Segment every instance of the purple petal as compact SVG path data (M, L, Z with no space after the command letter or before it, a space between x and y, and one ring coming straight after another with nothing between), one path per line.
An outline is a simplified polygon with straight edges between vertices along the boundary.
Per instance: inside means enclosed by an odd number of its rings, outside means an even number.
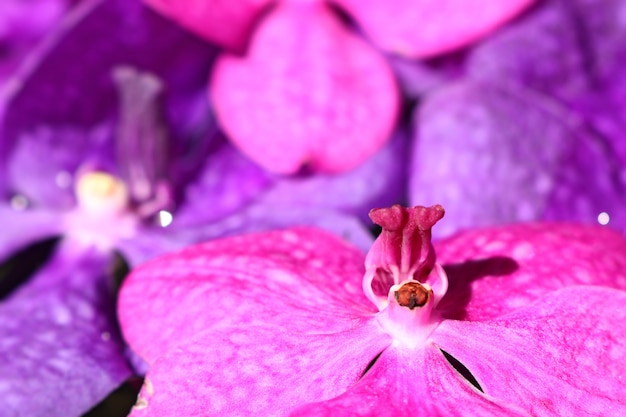
M0 394L3 400L3 413L17 416L54 415L73 416L82 414L98 402L130 376L121 341L116 330L112 289L105 277L109 256L97 253L80 251L65 245L60 247L52 259L37 272L28 283L11 294L10 298L0 304L0 365Z
M73 175L83 163L88 162L97 165L104 165L112 151L110 137L111 133L110 126L100 125L92 130L58 127L54 128L40 124L39 127L23 134L18 139L8 162L8 181L11 185L13 193L25 199L33 207L63 211L72 208L75 204Z
M597 224L600 213L608 213L611 225L618 229L626 229L626 213L623 209L626 197L626 186L619 176L621 168L601 137L594 134L574 115L547 98L514 88L498 88L486 83L464 82L440 90L428 99L415 115L417 127L410 191L412 203L426 204L437 203L446 207L446 221L434 231L437 236L449 235L459 229L537 219L579 221Z
M522 18L491 36L473 50L467 62L467 72L471 77L484 80L505 80L546 94L553 97L558 97L570 101L590 87L593 77L588 47L586 30L581 25L581 16L577 16L575 2L545 1ZM598 14L595 10L589 15Z
M526 414L491 397L482 395L458 374L446 360L441 352L436 346L429 344L423 349L417 350L387 349L361 380L342 395L329 401L308 404L300 407L289 415L293 417L354 416L386 417L417 416L478 416L491 417L496 415L525 416Z
M125 66L152 73L169 87L166 114L174 127L171 133L175 141L171 153L178 156L193 149L200 129L204 129L208 118L208 104L203 91L214 50L188 34L183 30L145 8L137 0L87 0L70 13L58 30L52 33L13 82L0 137L0 154L9 160L16 147L25 138L50 137L59 149L91 149L92 155L111 163L113 156L113 147L109 146L106 152L79 142L90 142L94 131L104 130L107 142L111 144L115 131L112 126L117 117L119 98L112 75L115 68ZM85 161L85 155L79 150L73 158L61 158L46 162L61 172ZM25 171L40 172L41 164L20 166L18 178ZM43 182L51 180L47 172L42 172ZM81 65L73 65L79 56ZM12 186L14 192L22 191ZM69 152L57 151L64 155Z
M0 5L0 89L4 88L4 83L9 77L12 72L16 70L36 44L56 25L73 0L3 0Z
M304 206L254 204L224 218L212 223L189 225L161 229L147 228L138 233L133 239L119 242L118 247L123 254L132 265L137 265L164 253L180 249L185 246L203 241L245 233L274 230L297 226L314 226L331 232L365 252L372 244L373 238L368 229L357 218L333 210Z
M626 35L626 25L621 17L626 11L624 2L617 0L582 0L569 2L557 1L545 1L522 19L490 37L472 52L467 63L467 71L473 77L486 80L506 80L562 100L593 125L596 130L604 134L624 164L626 160L626 149L623 133L626 128L626 114L623 110L626 104L626 80L623 69L623 63L626 56L626 45L623 40Z
M274 177L244 156L229 143L225 143L206 158L202 169L195 179L187 184L182 205L177 208L172 226L177 227L195 227L219 220L245 207L258 197L273 181Z
M58 213L41 210L26 210L20 211L8 205L0 204L0 217L2 224L0 231L0 263L6 260L9 256L15 252L41 240L61 234L62 224L62 220Z
M367 214L371 208L388 206L403 200L405 191L408 139L405 132L400 130L394 136L380 151L353 170L339 174L318 174L300 177L296 176L281 178L265 193L259 199L259 204L289 206L310 206L328 209L334 209L353 214L369 224Z
M334 0L362 25L365 32L380 46L389 51L412 57L423 57L441 54L468 44L482 37L518 14L535 1L532 0L511 0L503 2L497 0L487 1L447 0L443 1L425 0L394 0L390 1L368 0Z
M474 376L487 395L507 402L538 416L571 415L621 415L626 413L626 400L623 395L626 389L626 382L623 377L626 371L625 350L620 342L626 335L626 293L608 288L581 286L546 294L538 302L509 315L486 323L472 322L444 321L437 329L432 338L446 351L466 366Z
M122 287L119 300L119 316L124 334L133 349L151 364L177 343L203 330L231 323L264 324L268 318L286 328L294 329L305 334L319 332L326 333L345 330L360 316L372 316L373 308L365 297L361 288L363 273L363 254L337 237L316 229L295 229L245 235L209 242L188 248L181 252L156 259L134 270ZM221 306L207 310L206 305Z
M194 339L180 343L154 364L146 376L146 382L132 416L157 415L161 417L173 416L240 415L285 415L296 406L307 402L332 398L345 390L357 381L369 362L391 342L388 338L378 333L374 323L364 326L360 322L355 328L332 334L301 334L286 322L276 320L270 325L246 325L199 333ZM247 302L243 298L241 306ZM235 310L240 305L232 305Z
M399 102L398 92L393 75L383 56L347 29L344 24L325 3L309 2L288 2L277 5L268 15L254 36L248 55L242 58L231 56L221 56L214 69L210 92L220 123L231 139L251 158L270 171L289 174L296 172L304 165L316 171L337 173L352 169L380 149L391 136L398 112Z
M438 307L447 317L474 320L483 320L500 316L540 299L547 293L562 288L577 285L595 285L626 289L626 242L622 236L609 229L593 226L554 224L523 224L511 226L464 232L453 237L434 243L438 262L444 263L449 279L448 292Z

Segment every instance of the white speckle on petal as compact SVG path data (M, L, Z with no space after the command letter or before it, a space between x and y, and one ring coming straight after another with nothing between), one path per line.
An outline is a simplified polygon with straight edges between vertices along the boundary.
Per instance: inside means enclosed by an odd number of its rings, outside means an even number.
M294 233L289 231L285 231L282 236L285 241L294 243L298 241L299 240L297 235Z
M520 260L524 259L528 259L532 258L535 254L532 245L526 242L523 242L516 245L512 253L515 258Z
M610 217L608 213L606 212L602 212L598 215L597 220L600 225L606 225L609 223L610 219Z
M173 220L173 214L168 211L164 210L160 210L158 214L158 221L160 226L165 228L171 224Z

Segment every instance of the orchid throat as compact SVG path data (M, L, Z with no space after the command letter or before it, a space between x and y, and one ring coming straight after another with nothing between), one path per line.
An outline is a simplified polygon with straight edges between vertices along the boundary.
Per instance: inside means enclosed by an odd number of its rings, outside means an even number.
M384 230L373 244L365 260L366 271L363 281L363 289L366 296L379 310L378 321L384 331L390 334L396 342L411 347L421 344L438 324L439 320L433 310L446 293L448 285L447 277L442 267L436 263L434 249L431 243L431 227L444 216L444 211L441 206L404 208L398 204L389 208L375 209L370 212L370 218Z

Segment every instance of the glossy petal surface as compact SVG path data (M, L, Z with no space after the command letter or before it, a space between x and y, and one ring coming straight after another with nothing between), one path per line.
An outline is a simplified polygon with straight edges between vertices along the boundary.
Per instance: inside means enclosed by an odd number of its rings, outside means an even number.
M315 333L335 332L351 327L351 320L360 316L370 315L375 311L362 293L363 254L333 235L314 229L293 229L293 230L244 235L210 242L188 248L179 253L165 256L138 267L122 288L119 301L120 319L125 337L133 349L151 364L177 343L209 328L233 324L262 325L269 319ZM208 310L205 306L214 304L222 307Z
M618 415L626 413L626 401L622 394L626 388L622 375L626 372L626 351L619 341L626 332L626 293L607 288L580 286L561 290L543 296L540 301L509 315L486 323L446 321L441 324L433 338L441 347L464 364L476 378L487 394L516 405L535 416L576 415L602 416L607 414ZM472 333L480 337L466 337Z
M541 299L546 293L574 285L597 285L626 290L626 243L621 235L610 229L594 226L536 223L467 231L435 243L438 262L444 264L449 277L449 290L439 307L446 317L473 320L483 320L503 315Z
M145 388L140 395L147 403L147 408L135 409L131 416L136 417L148 415L168 416L245 415L284 416L297 405L305 402L332 398L356 382L371 359L390 343L387 337L377 333L374 323L337 333L321 334L307 331L306 326L287 321L273 320L269 326L249 325L199 333L197 337L177 346L156 362L147 375L151 389ZM220 347L207 350L207 346Z
M9 416L70 416L84 413L130 376L114 320L112 288L105 278L108 256L87 252L79 252L68 246L62 246L47 264L34 275L30 281L16 291L0 305L0 332L3 336L0 340L0 394L3 399L3 414Z
M216 65L211 82L210 92L220 123L233 141L249 156L268 170L283 173L294 173L304 164L315 171L338 172L353 168L375 152L390 138L398 109L398 93L392 73L383 57L361 39L351 33L326 5L307 1L282 3L265 19L255 35L247 57L221 56Z
M626 186L619 175L620 165L601 136L597 135L572 113L546 97L513 87L497 87L492 84L466 81L454 84L431 95L415 115L416 132L410 192L412 202L423 204L442 204L447 210L446 220L435 232L437 236L444 236L460 229L535 219L580 221L597 224L599 213L607 212L610 217L611 224L620 229L626 227L626 218L623 210Z
M172 19L209 41L214 42L220 45L240 51L244 48L253 29L256 21L262 11L272 0L144 0L150 5L164 15Z
M369 36L379 45L386 50L413 57L425 57L447 52L472 42L488 33L526 8L534 0L512 0L504 2L496 0L444 0L393 0L389 1L369 0L333 0L348 11L361 25Z

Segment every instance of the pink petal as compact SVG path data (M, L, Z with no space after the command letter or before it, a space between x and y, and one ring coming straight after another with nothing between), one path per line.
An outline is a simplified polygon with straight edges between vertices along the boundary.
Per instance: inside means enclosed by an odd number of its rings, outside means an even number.
M626 379L622 378L626 371L626 350L622 342L626 336L626 293L608 288L579 286L544 295L540 301L514 313L486 323L449 321L443 322L433 336L436 343L466 366L477 380L486 394L511 403L536 416L626 415ZM482 297L478 291L475 296Z
M379 45L386 50L413 57L425 57L447 52L468 44L482 37L522 11L531 4L534 0L510 0L506 1L496 0L375 0L334 0L361 24L366 33Z
M386 350L362 380L344 394L332 400L303 406L289 415L293 417L354 416L389 417L420 416L481 416L488 417L504 415L509 416L524 416L525 414L503 404L491 397L482 395L458 374L446 360L441 352L436 346L429 344L422 350L403 350L391 348Z
M149 415L164 417L223 415L238 416L248 415L263 416L284 415L296 406L308 402L332 398L344 391L358 380L371 360L391 342L387 337L378 333L376 325L371 322L364 327L360 326L340 333L317 335L300 334L288 328L284 329L279 326L242 326L200 333L196 338L178 345L155 363L149 371L137 405L131 416L137 417Z
M573 285L599 285L622 289L626 289L626 242L621 235L611 230L597 226L538 223L515 225L464 232L434 244L438 262L444 264L449 277L449 290L439 306L447 317L482 320L500 316L539 299L548 292Z
M330 172L341 172L355 167L377 151L390 137L398 112L399 96L392 72L382 56L362 40L349 32L324 3L308 2L288 2L281 4L266 18L253 39L249 53L245 58L224 55L217 61L212 78L210 92L220 123L233 141L251 158L269 170L282 173L294 173L304 164L315 170Z
M373 315L375 311L365 297L361 289L364 254L335 236L317 229L302 229L289 230L245 235L209 242L157 259L135 269L123 285L118 303L120 320L123 332L131 347L151 363L177 343L207 329L230 323L249 325L262 324L269 320L285 328L294 329L304 333L326 333L343 330L354 325L355 320Z
M222 46L239 51L244 48L258 18L264 9L273 0L143 0L160 13L174 20L186 28L209 41L214 42Z

